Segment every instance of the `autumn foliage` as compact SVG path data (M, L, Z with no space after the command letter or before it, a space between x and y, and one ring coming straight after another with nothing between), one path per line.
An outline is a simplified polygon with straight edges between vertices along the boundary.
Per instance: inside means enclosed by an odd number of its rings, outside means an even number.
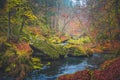
M85 71L80 71L75 73L75 76L76 74L75 80L81 79L82 80L90 80L90 74L88 70L83 70ZM79 75L80 74L82 75Z
M119 58L115 60L111 63L111 65L107 67L103 70L98 70L94 71L94 76L95 80L119 80L120 76L119 78L120 74L120 58Z
M104 67L104 69L91 71L87 70L79 71L73 74L60 76L58 79L59 80L119 80L120 76L119 78L120 74L120 56L119 58L108 61L105 62L101 67L103 68ZM109 66L105 67L103 66L106 66L106 63L108 65L109 63Z
M25 56L26 55L30 55L32 51L31 46L30 48L29 43L24 42L20 42L22 43L15 44L15 49L18 55Z
M91 77L89 71L87 70L83 70L85 71L79 71L74 74L66 75L64 75L58 78L60 79L57 80L90 80Z

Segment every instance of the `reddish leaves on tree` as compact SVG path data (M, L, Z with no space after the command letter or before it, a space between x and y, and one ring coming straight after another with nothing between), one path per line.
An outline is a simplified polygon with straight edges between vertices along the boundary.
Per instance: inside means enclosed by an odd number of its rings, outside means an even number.
M68 18L68 14L67 14L64 13L60 15L63 16L61 17Z

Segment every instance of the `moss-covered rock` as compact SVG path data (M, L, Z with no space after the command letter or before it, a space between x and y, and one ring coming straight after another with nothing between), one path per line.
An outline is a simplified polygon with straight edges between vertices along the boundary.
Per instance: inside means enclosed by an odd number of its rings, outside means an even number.
M81 47L71 47L70 49L69 47L69 52L68 56L88 56L88 55L85 50Z
M67 53L67 49L60 45L49 43L51 42L45 41L40 40L36 42L32 42L34 43L31 45L42 51L43 53L42 52L43 55L47 55L49 58L53 59L57 59L61 56L59 55L66 55ZM39 54L41 55L41 53Z
M55 36L53 36L48 39L48 40L53 43L57 44L62 42L62 41L59 37Z
M68 40L68 43L72 44L81 45L82 45L86 43L90 43L91 41L90 37L86 36L84 37L82 37L78 39L72 39Z

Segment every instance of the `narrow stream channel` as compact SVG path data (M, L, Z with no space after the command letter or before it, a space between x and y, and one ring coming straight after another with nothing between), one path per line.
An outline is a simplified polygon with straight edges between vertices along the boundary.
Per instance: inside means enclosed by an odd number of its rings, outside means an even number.
M83 70L88 68L89 69L95 69L99 68L100 64L101 64L107 59L113 56L111 55L103 54L95 54L91 57L80 57L76 58L74 57L70 57L60 60L52 62L51 61L51 65L49 66L45 66L40 70L36 70L31 73L27 76L25 80L56 80L60 75L69 74L75 73L75 72ZM105 56L107 55L107 57Z

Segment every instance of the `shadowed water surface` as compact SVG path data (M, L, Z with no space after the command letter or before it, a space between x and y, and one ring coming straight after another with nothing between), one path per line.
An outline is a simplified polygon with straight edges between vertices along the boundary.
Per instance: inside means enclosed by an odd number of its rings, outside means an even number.
M108 58L104 55L106 54L95 54L91 57L81 57L77 58L73 57L69 57L65 59L60 60L52 62L51 61L51 65L49 66L45 66L40 70L36 70L31 73L27 76L25 80L54 80L61 75L67 74L71 74L76 72L79 71L83 70L87 68L91 69L95 69L99 68L100 64L101 64ZM110 54L109 56L111 56Z

